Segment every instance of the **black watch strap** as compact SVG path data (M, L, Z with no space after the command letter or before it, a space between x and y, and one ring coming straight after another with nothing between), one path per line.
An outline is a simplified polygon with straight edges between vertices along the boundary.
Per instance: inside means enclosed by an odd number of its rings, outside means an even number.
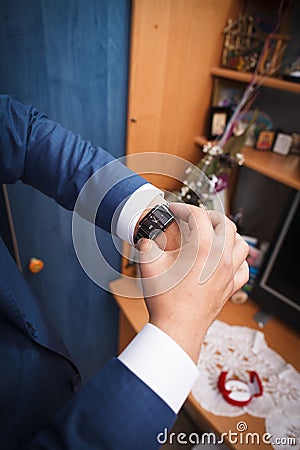
M141 221L140 221L136 235L134 237L134 244L136 244L139 239L143 238L154 239L161 231L165 231L166 229L175 219L167 204L161 204L163 205L158 205L151 209Z

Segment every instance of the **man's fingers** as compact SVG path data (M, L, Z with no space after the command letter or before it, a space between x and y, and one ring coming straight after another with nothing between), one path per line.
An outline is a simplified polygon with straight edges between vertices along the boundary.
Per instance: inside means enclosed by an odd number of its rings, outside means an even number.
M239 268L236 272L234 278L234 291L233 293L238 291L241 288L248 282L249 278L249 267L246 261L243 261L243 262Z
M220 263L222 263L222 274L231 273L233 279L241 266L243 267L242 274L247 273L247 263L244 263L248 253L248 246L238 233L236 233L236 225L223 214L215 211L209 211L209 214L214 231L214 238L212 248L200 281L204 282L209 278ZM242 275L238 274L238 279L240 279Z
M236 227L234 223L229 219L227 218L225 214L217 211L209 210L208 212L213 228L215 229L221 225L224 225L225 221L228 221L231 225L233 227L234 231L236 231Z
M181 203L171 203L170 208L177 218L182 221L187 223L189 228L189 236L188 241L193 242L196 247L205 245L210 248L213 237L213 229L210 218L207 211L203 208L198 207Z
M198 230L198 226L199 220L205 222L211 226L211 225L207 211L203 208L201 208L183 203L171 203L169 206L171 210L175 215L176 217L185 222L189 224L190 231Z
M232 277L234 274L233 261L233 257L235 241L235 229L232 225L231 221L223 214L215 211L209 211L209 216L212 224L214 237L210 253L203 271L200 278L200 283L203 283L209 279L222 261L222 266L228 273L228 270L232 271Z
M235 240L235 246L234 250L233 259L235 270L237 270L240 266L244 260L246 260L247 257L249 253L249 246L244 240L238 233L236 233Z
M234 223L230 220L222 213L215 211L209 211L209 216L214 230L216 246L217 245L219 246L219 250L227 261L231 258L235 244L236 234L236 227Z
M192 213L193 209L192 206L185 203L181 203L177 202L179 203L170 203L169 207L170 209L175 215L178 218L189 224L191 228L195 227L196 223L195 224L195 219Z
M224 215L218 212L210 211L209 213L215 233L221 244L223 238L224 240L224 251L225 257L229 257L233 256L233 268L235 272L247 257L249 252L249 246L236 231L237 231L236 225Z

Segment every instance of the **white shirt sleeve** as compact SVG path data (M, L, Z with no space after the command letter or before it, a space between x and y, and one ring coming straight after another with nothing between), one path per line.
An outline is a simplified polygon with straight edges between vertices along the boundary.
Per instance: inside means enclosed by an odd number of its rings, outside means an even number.
M139 217L146 208L159 204L166 203L163 192L149 183L147 183L136 190L128 199L125 203L121 211L117 220L116 231L117 236L133 245L133 241L134 230Z
M197 367L185 351L170 337L156 326L148 323L118 357L121 362L166 402L171 409L177 414L187 397L199 374Z

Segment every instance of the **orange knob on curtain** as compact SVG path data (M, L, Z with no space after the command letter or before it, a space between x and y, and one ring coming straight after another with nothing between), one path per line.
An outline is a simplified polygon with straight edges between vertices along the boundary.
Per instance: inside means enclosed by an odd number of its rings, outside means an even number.
M37 273L41 271L44 267L44 262L42 260L35 258L31 258L29 264L29 270L33 273Z

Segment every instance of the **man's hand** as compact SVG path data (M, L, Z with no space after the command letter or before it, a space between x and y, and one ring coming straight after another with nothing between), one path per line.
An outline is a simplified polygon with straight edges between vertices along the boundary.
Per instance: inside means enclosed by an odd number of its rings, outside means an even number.
M151 322L170 336L189 354L194 361L198 361L201 345L208 328L215 319L230 296L244 285L248 279L248 266L245 260L248 254L248 246L236 232L236 226L228 219L223 214L184 204L171 204L171 208L178 219L181 229L184 222L188 227L187 238L180 249L173 251L162 251L155 242L144 239L139 242L141 274L145 298Z

